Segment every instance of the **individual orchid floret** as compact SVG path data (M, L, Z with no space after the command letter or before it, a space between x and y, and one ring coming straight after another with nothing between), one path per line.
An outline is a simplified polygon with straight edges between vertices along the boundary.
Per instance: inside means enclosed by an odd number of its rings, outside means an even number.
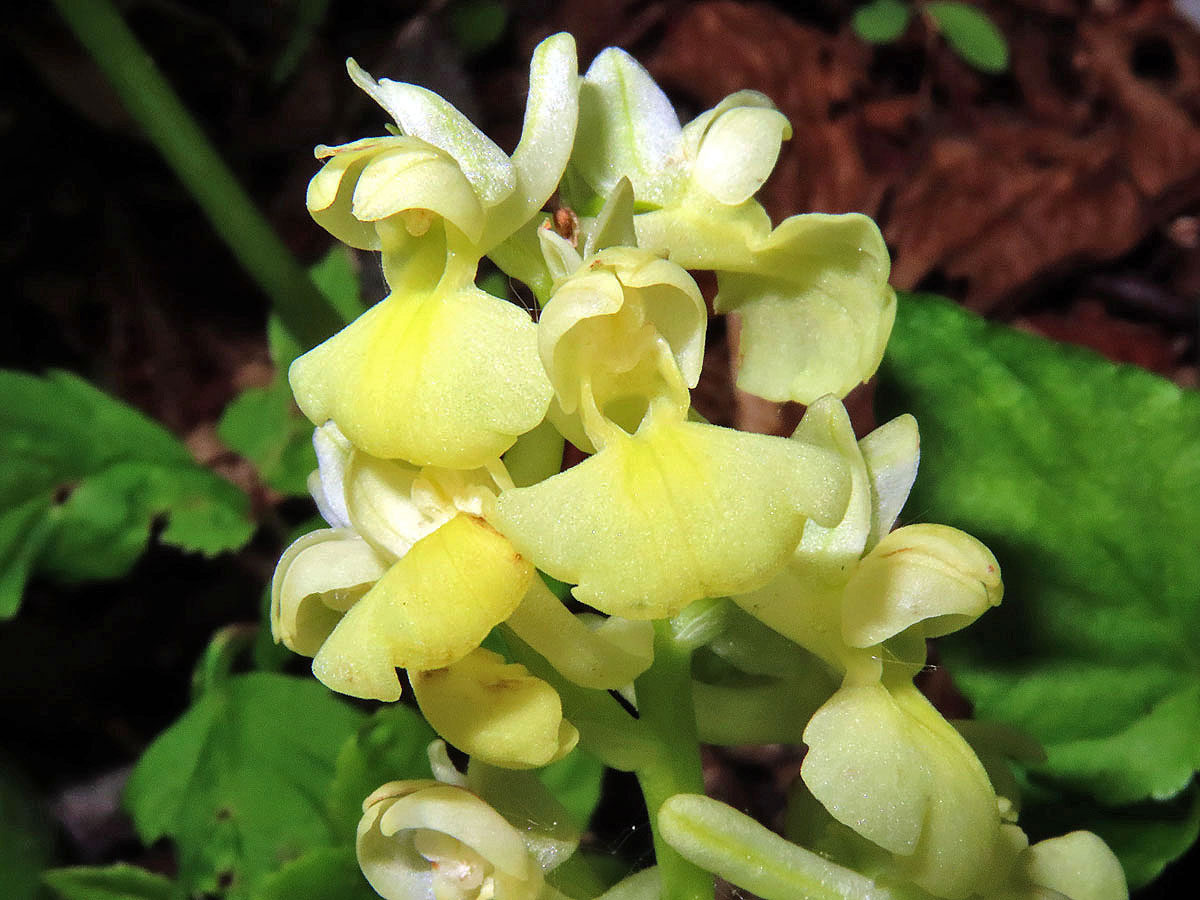
M277 568L272 586L272 625L275 637L297 652L314 657L314 674L332 689L357 697L396 701L402 692L396 667L420 670L449 666L476 649L490 630L516 610L534 577L532 566L516 554L509 542L483 521L498 489L492 474L485 470L449 470L378 459L353 448L342 456L343 439L332 425L317 431L326 466L314 485L341 527L313 532L287 548Z
M643 68L627 53L611 47L597 57L581 86L580 127L563 195L584 210L595 209L624 175L631 180L638 205L635 225L639 246L659 252L686 268L718 272L717 312L737 312L744 321L738 386L771 400L810 403L827 392L842 396L875 373L895 315L895 294L887 284L890 265L887 249L876 225L866 216L809 214L792 217L773 229L768 215L752 197L769 175L791 127L765 96L751 91L739 91L682 128L666 96Z
M527 313L477 289L472 282L481 256L535 217L556 187L570 152L577 114L577 74L573 39L558 34L544 41L534 54L525 129L511 160L445 100L420 87L383 80L377 83L351 63L351 76L395 118L400 134L317 151L331 158L309 187L309 205L316 219L353 246L383 250L383 268L393 293L326 342L295 361L288 375L299 407L316 426L332 420L353 444L375 456L456 468L474 468L495 457L543 419L552 393L536 357L536 330Z
M902 635L920 640L962 628L1002 599L1002 586L996 558L978 540L956 529L934 525L910 525L888 534L915 478L919 450L915 421L908 415L889 423L857 442L842 404L829 396L812 405L793 436L839 454L850 472L851 490L846 516L833 528L824 528L819 522L809 523L784 573L765 588L733 598L742 608L844 672L864 656L879 655L870 649Z
M733 598L740 606L844 674L842 686L814 713L802 736L809 749L800 773L810 791L833 817L892 855L904 877L940 897L959 898L974 892L994 871L993 853L999 852L1001 819L997 799L982 765L961 736L922 697L910 680L924 662L924 638L964 626L1000 600L1002 591L996 558L975 539L951 527L914 525L887 534L917 473L917 434L911 417L902 417L857 443L842 404L829 396L811 406L795 435L841 454L851 474L852 489L846 516L833 529L810 524L784 572L761 590Z
M895 318L896 294L888 284L890 260L877 226L870 218L858 214L828 215L814 213L790 217L754 245L753 265L718 272L718 293L713 305L719 313L739 313L742 323L738 385L745 391L777 402L792 401L811 403L826 392L841 397L872 376L880 364Z
M577 263L577 269L559 281L539 320L538 339L540 357L556 394L551 416L564 435L587 451L605 444L614 427L629 433L635 432L653 402L667 403L682 417L690 405L689 389L697 384L702 364L707 315L703 299L693 279L682 268L649 252L630 247L611 247ZM562 242L548 232L544 240Z
M549 684L530 674L524 666L507 662L498 654L480 647L459 661L447 667L411 673L410 677L417 700L425 717L440 735L475 759L500 767L514 769L540 767L564 756L578 743L579 733L563 716L560 698Z
M332 527L303 536L284 552L273 581L271 623L276 638L295 651L314 658L314 673L330 687L353 696L394 701L401 695L395 668L408 668L415 684L421 671L447 669L474 677L480 666L455 668L498 623L509 620L514 631L574 683L601 690L623 688L651 665L653 636L647 623L608 618L594 624L567 611L510 543L488 524L499 482L508 484L503 469L452 470L380 460L350 446L334 425L318 429L314 437L321 465L309 483ZM557 735L561 718L557 695L540 681L539 691L518 692L521 704L533 697L546 710L554 706L552 734ZM545 757L539 749L503 757L519 760ZM533 741L534 731L523 730L522 737ZM489 703L475 708L484 717Z
M387 900L482 900L562 897L544 884L543 875L557 868L577 850L580 836L568 813L534 774L495 768L473 757L465 775L453 766L443 740L430 743L428 755L436 780L397 781L382 786L365 799L356 843L359 864L372 887Z
M847 683L812 717L803 735L809 749L800 773L807 787L834 818L893 855L897 871L938 897L961 898L976 892L995 870L994 854L1000 852L1000 816L995 795L983 767L963 739L904 676L900 681Z
M370 138L338 147L317 147L317 157L329 160L310 184L307 204L316 221L351 246L383 251L385 271L394 290L399 290L408 260L433 249L432 273L435 280L449 253L462 253L477 259L536 215L557 186L569 157L578 113L578 79L574 40L560 33L544 40L534 51L530 72L530 88L521 140L511 159L445 99L419 86L382 79L375 81L351 59L347 65L352 79L394 119L397 133L386 137Z
M369 884L386 900L537 900L545 885L542 869L530 853L520 831L484 800L465 788L430 780L387 783L365 799L356 844L358 862Z

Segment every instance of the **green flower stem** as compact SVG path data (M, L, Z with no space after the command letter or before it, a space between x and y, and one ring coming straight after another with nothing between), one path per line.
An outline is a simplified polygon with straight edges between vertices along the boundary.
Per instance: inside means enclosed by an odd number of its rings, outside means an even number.
M60 13L110 81L121 100L205 212L213 226L244 267L272 301L273 308L291 334L307 349L340 329L342 321L243 190L154 63L108 0L53 0Z
M662 838L658 824L658 810L667 799L678 793L703 793L704 789L697 731L692 701L691 651L677 643L668 622L658 620L655 624L654 663L635 683L640 721L657 745L657 753L636 771L650 817L657 863L662 883L662 900L713 900L714 888L712 875L685 859Z

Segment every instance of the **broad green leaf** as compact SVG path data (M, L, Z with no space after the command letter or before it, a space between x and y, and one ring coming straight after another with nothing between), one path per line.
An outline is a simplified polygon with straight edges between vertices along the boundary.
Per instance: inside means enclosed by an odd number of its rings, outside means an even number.
M196 463L182 443L158 424L70 373L53 371L44 377L0 370L0 391L6 399L0 418L0 613L2 619L15 614L26 579L37 570L65 581L123 576L145 549L153 523L166 516L167 525L158 537L165 543L210 555L240 547L252 534L247 498L233 485Z
M990 73L998 73L1007 70L1009 58L1008 46L1002 33L985 13L970 5L958 2L932 2L924 5L924 11L934 22L937 28L952 48L968 63L979 70Z
M41 871L51 860L54 842L51 819L33 787L6 755L0 759L0 884L4 889L3 896L11 900L38 900L45 895L40 886Z
M315 849L286 864L278 871L264 878L253 896L253 900L379 900L379 896L370 886L360 870L353 845L353 833L347 846Z
M336 699L316 682L261 672L232 678L206 693L151 745L133 770L125 799L138 833L146 845L169 836L177 847L180 881L188 891L233 900L251 897L259 879L310 849L331 844L335 837L323 801L334 774L338 751L362 720L362 715Z
M872 0L874 1L857 9L852 19L852 27L861 38L872 43L888 43L900 37L908 27L910 16L909 6L900 0Z
M905 296L881 376L882 408L915 413L922 434L922 466L909 506L925 519L956 525L981 539L997 555L1006 587L1003 605L944 645L946 659L982 719L994 719L1027 731L1045 746L1048 758L1037 774L1110 805L1171 798L1184 789L1200 766L1200 667L1194 641L1200 630L1200 514L1200 396L1134 367L1113 365L1092 354L991 325L936 297Z
M252 462L266 484L285 495L299 496L307 495L307 476L318 466L311 441L313 427L295 405L290 388L285 377L277 375L270 385L246 389L227 407L218 424L217 435L225 445Z
M337 843L353 846L357 825L363 814L362 803L376 789L390 781L432 778L427 752L428 745L437 738L436 733L414 709L400 704L390 704L380 708L372 717L361 724L356 732L345 740L337 756L334 777L328 792L328 808Z
M564 758L537 771L536 774L571 815L574 822L580 829L585 829L600 799L605 766L593 756L579 747Z
M108 866L83 866L48 870L43 876L44 880L62 900L185 900L185 893L182 887L161 875L123 862Z

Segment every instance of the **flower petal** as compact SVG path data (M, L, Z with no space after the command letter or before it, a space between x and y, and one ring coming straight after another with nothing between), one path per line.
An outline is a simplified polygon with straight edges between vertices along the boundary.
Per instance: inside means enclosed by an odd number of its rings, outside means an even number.
M552 393L536 352L537 331L527 312L472 287L423 295L390 295L346 328L294 362L288 375L299 407L317 425L332 419L354 445L374 456L456 468L475 468L504 452L518 436L542 422Z
M272 583L271 624L275 639L301 655L313 656L347 610L387 571L388 565L368 544L352 532L344 529L323 529L301 537L285 550L276 568Z
M395 668L430 669L450 665L473 651L493 627L514 611L534 578L532 566L514 553L511 544L479 519L461 514L415 544L343 618L315 656L313 670L318 679L335 691L366 699L397 700L401 692Z
M863 438L859 444L870 478L873 510L871 528L866 547L870 550L892 529L915 481L919 460L919 435L916 420L910 415L904 414L875 429Z
M980 763L963 740L909 683L890 689L878 684L844 686L814 716L803 734L809 749L800 772L807 787L836 819L882 847L904 858L896 862L907 877L937 896L961 899L979 888L991 871L992 855L999 845L1000 823L995 796Z
M550 685L532 675L522 665L506 663L500 655L481 647L450 666L410 673L412 685L423 714L442 737L474 758L502 768L528 768L542 766L566 754L578 741L578 733L562 716L561 700Z
M1029 883L1058 892L1072 900L1127 900L1129 894L1124 872L1118 859L1101 838L1088 831L1076 831L1061 836L1041 841L1028 848L1019 860L1022 873Z
M796 215L780 224L756 253L754 266L747 272L720 272L715 307L720 312L739 312L743 322L739 387L770 400L809 403L827 392L843 397L856 385L869 379L879 365L895 315L895 293L887 284L890 258L876 224L863 215Z
M1000 603L1004 592L997 560L982 543L962 531L942 525L922 524L906 526L890 533L862 560L846 587L843 609L843 635L851 646L866 647L878 644L921 622L924 636L935 637L963 628L988 609Z
M589 67L580 90L579 127L571 162L596 193L603 197L609 195L622 176L630 178L638 201L658 204L665 200L675 179L668 174L671 160L678 157L681 126L670 100L645 69L625 51L612 47L601 52Z
M653 660L653 630L650 623L611 617L592 630L578 617L570 613L540 578L534 578L529 591L519 607L507 620L507 625L526 643L543 656L565 677L581 686L601 690L612 690L626 686L649 667Z
M404 135L414 136L442 150L455 160L485 206L494 206L514 191L516 184L516 177L509 157L464 115L445 99L425 88L384 78L377 82L351 59L347 61L347 69L353 81L392 116Z
M513 192L490 214L486 232L481 241L484 252L510 235L539 212L558 186L569 160L574 143L579 111L579 78L575 42L570 34L560 33L546 38L535 49L530 62L529 87L521 137L511 159L516 184Z
M828 451L791 440L738 432L702 424L651 418L636 435L620 437L583 463L531 487L505 491L499 498L491 522L511 539L520 552L558 580L579 585L573 591L580 600L602 611L636 620L674 615L700 597L741 593L765 582L784 562L798 543L807 516L832 525L843 514L850 486L843 464Z

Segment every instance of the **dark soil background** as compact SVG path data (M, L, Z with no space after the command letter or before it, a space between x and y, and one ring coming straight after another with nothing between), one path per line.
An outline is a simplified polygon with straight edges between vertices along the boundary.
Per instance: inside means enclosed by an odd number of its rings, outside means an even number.
M452 100L507 149L516 143L524 101L529 51L546 34L567 29L578 39L582 67L604 46L622 45L642 60L677 102L685 121L735 89L754 88L774 98L796 131L762 197L775 219L801 211L861 211L876 217L893 252L893 285L944 292L983 314L1147 368L1189 387L1196 387L1200 297L1200 25L1186 22L1166 0L978 0L1008 38L1012 63L1005 75L984 75L968 67L920 20L895 44L872 48L848 27L856 2L810 2L798 13L770 3L575 0L510 4L501 39L480 50L464 51L461 2L330 3L306 31L298 17L326 4L302 0L140 0L121 4L128 21L292 250L307 263L320 257L331 241L305 214L304 188L317 167L311 147L382 132L383 114L345 77L344 59L351 54L372 74L424 84ZM131 847L131 832L115 810L119 772L186 706L191 668L215 628L255 618L287 524L304 514L265 490L247 464L219 445L213 426L237 392L271 377L264 336L267 305L47 3L14 2L0 13L0 131L6 162L0 203L11 215L0 253L8 323L0 332L0 365L33 371L59 366L80 373L168 425L204 460L253 492L264 526L251 547L219 566L156 547L124 582L67 589L34 582L18 619L0 626L0 726L5 749L57 803L66 862L107 862ZM713 420L756 430L784 430L797 413L740 395L730 384L728 334L716 321L698 407ZM784 750L711 756L711 786L733 801L770 811L775 783L797 764ZM1177 864L1153 895L1179 895L1185 875ZM383 294L376 265L366 258L363 269L372 301ZM870 419L868 390L853 405L863 426ZM301 51L287 67L289 45Z

